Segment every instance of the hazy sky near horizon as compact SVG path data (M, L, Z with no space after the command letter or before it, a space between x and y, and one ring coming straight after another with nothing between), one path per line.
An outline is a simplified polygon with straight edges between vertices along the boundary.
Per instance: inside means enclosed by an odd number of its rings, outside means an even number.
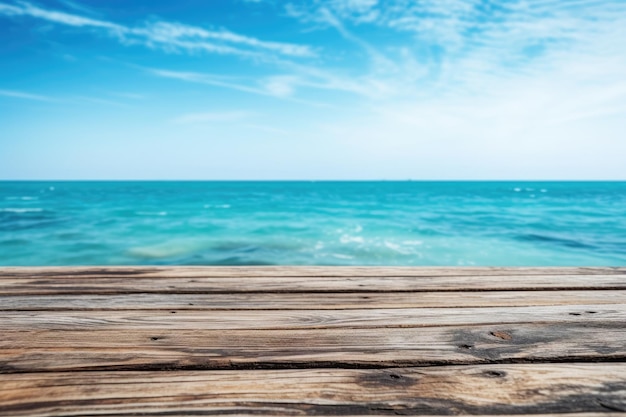
M622 0L231 0L60 0L30 1L0 0L0 179L626 179L626 1Z

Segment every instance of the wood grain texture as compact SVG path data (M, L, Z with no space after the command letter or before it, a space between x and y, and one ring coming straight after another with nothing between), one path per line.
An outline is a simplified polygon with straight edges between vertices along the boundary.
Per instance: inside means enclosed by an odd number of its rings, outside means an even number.
M334 329L280 330L246 330L154 329L148 328L128 330L47 330L3 332L0 341L0 372L7 373L79 370L170 370L174 369L307 368L330 367L356 368L365 367L430 366L452 364L511 363L610 361L626 360L626 330L617 330L609 323L529 324L475 326L453 326L424 328Z
M0 416L169 415L341 415L406 414L547 415L570 412L577 417L626 413L626 268L445 268L293 267L62 267L58 268L0 268Z
M626 363L608 364L546 364L387 369L377 370L346 370L330 369L155 372L107 372L0 375L0 400L3 404L3 412L15 416L71 415L98 414L115 415L137 413L144 415L160 415L172 413L209 415L218 413L279 415L430 414L501 414L624 411L626 407Z
M82 276L60 277L32 276L0 278L0 286L2 295L87 294L175 293L213 293L217 294L238 293L295 293L370 292L466 291L555 290L626 290L626 275L616 274L587 276L583 275L511 275L507 276L495 275L390 277L381 276L363 277L356 276L352 277L265 277L173 277L149 278L138 276Z
M448 292L334 293L244 293L208 294L148 293L103 295L97 294L74 294L10 296L0 296L0 310L36 311L67 310L249 310L363 309L370 308L387 309L414 308L503 307L531 306L613 304L626 304L626 291L585 290L583 291L502 291Z
M358 328L414 327L530 323L612 323L618 328L626 324L626 304L604 304L600 305L580 305L517 307L455 308L379 309L317 310L235 310L222 313L200 310L134 310L112 311L3 311L0 331L26 329L49 330L83 329L87 330L112 329L130 331L138 329L186 329L223 330L246 329L254 330L271 329Z

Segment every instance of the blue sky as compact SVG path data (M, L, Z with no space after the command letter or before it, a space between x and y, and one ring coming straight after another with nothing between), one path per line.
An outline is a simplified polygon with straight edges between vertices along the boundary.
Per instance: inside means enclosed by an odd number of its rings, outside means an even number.
M0 179L626 179L626 2L622 0L328 0L324 1L234 0L134 0L52 0L35 2L0 0Z

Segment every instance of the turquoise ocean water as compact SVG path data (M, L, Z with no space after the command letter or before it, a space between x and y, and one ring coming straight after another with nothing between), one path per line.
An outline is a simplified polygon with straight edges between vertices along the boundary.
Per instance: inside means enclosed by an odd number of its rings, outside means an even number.
M0 265L256 265L275 264L298 265L446 265L462 266L509 265L513 266L626 265L626 182L407 182L0 182Z

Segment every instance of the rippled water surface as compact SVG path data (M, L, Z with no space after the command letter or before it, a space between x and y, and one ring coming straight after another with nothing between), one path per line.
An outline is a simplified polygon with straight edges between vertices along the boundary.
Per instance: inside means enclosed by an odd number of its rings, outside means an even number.
M576 265L626 265L626 182L0 182L0 265L124 265L137 264L224 265L279 264L302 265Z

